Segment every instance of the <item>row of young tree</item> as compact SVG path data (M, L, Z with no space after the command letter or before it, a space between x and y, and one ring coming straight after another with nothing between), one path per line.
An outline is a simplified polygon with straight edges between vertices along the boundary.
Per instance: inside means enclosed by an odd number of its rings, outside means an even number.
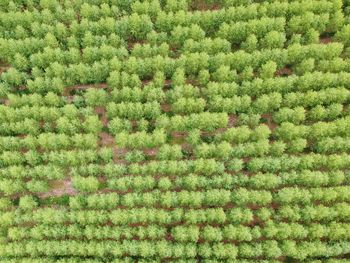
M64 117L70 120L72 119L76 119L84 117L92 116L96 115L93 110L93 108L89 107L81 109L77 108L74 104L67 104L62 107L33 106L26 105L22 107L18 108L14 108L3 105L0 106L1 116L1 122L11 122L22 121L27 118L28 119L32 119L40 121L53 121L59 119L60 117Z
M217 175L210 177L205 177L195 174L191 174L187 176L178 176L174 178L170 176L169 177L165 176L160 177L158 180L153 176L148 175L144 176L128 176L117 178L107 179L107 186L109 189L116 190L121 193L130 191L137 192L148 191L158 189L161 191L167 191L171 190L176 191L179 189L188 190L199 190L204 189L208 190L215 189L224 189L228 190L232 187L240 184L235 184L233 176L228 174Z
M37 226L33 228L17 227L9 228L8 233L8 237L12 240L22 240L28 238L36 240L53 239L74 238L92 240L115 239L117 240L122 239L133 239L137 237L141 239L154 240L160 240L166 236L166 228L152 225L144 227L143 226L132 228L128 227L106 226L81 226L77 224L73 224L66 227L57 228L53 228L49 226Z
M42 106L51 107L63 107L65 103L64 98L54 93L50 92L43 96L41 95L36 93L32 94L25 94L21 95L15 94L8 94L7 99L8 97L8 106L16 108L19 108L25 106L31 106L29 107L37 106L44 107Z
M337 136L333 138L326 137L312 145L308 147L308 141L303 138L294 138L288 141L287 143L282 141L275 141L272 143L265 139L253 142L240 143L236 145L232 145L228 142L214 143L203 143L195 144L194 151L193 152L195 157L200 158L213 158L226 161L232 158L259 157L270 155L280 157L287 153L292 154L303 153L305 149L312 149L318 153L335 154L346 153L350 151L348 137L341 137Z
M256 226L252 228L246 226L228 225L221 228L219 227L205 226L201 228L197 226L176 226L171 229L171 237L178 242L209 242L235 241L239 242L256 240L262 238L280 240L318 240L321 238L336 241L349 240L349 236L348 231L350 227L349 223L339 223L333 222L329 224L320 224L316 223L305 225L294 223L275 223L269 220L265 227ZM9 228L7 237L13 241L18 241L29 238L33 240L60 239L72 238L81 240L85 239L90 240L101 240L112 239L116 240L127 239L125 240L138 238L142 240L160 240L165 238L167 234L167 230L165 227L152 225L151 226L130 228L131 227L105 226L83 226L72 224L67 227L53 228L50 226L37 226L33 228L19 227Z
M266 173L261 173L253 174L248 177L243 174L236 174L232 176L236 176L235 180L231 178L231 182L227 181L231 187L238 186L243 186L248 188L259 189L276 189L287 186L293 186L310 187L335 186L340 186L347 183L348 179L346 173L340 170L334 171L324 172L320 171L300 170L302 171L281 172L280 174Z
M242 113L251 112L260 114L277 110L280 106L291 107L297 107L293 110L281 108L278 113L274 116L274 120L280 123L284 121L290 121L297 124L305 119L305 115L301 107L312 107L308 113L308 117L315 120L320 119L335 118L342 114L343 107L339 104L345 103L349 100L350 94L347 89L342 87L338 88L330 88L318 91L298 92L287 93L283 97L277 92L267 94L257 97L253 102L249 96L235 96L228 98L217 96L210 97L208 101L208 109L212 111L234 113ZM62 107L52 107L35 105L29 107L29 103L17 108L4 106L0 108L2 122L8 122L23 121L25 118L46 121L53 121L62 117L66 117L72 119L82 116L94 115L93 109L89 107L85 108L81 111L74 105L66 105ZM139 102L123 102L119 103L111 102L107 105L107 112L110 118L116 117L125 118L137 119L145 117L154 119L161 114L160 104L157 101L141 103ZM171 106L174 113L187 114L196 113L204 111L206 104L204 99L200 98L197 99L193 98L178 97ZM92 89L87 91L85 95L88 106L97 106L104 105L107 101L107 92L103 90L96 90ZM111 92L116 96L127 96L129 90L125 90L121 92ZM165 93L164 96L168 95L170 99L175 96L174 92ZM10 103L17 104L12 96ZM154 97L146 91L141 92L149 94L145 95ZM56 96L54 103L59 103Z
M299 138L306 138L310 140L315 140L324 139L328 137L335 137L339 136L344 137L348 137L347 126L348 128L350 118L347 115L346 117L337 119L331 122L317 122L311 125L295 125L289 122L285 122L278 126L274 132L274 136L279 139L286 141L288 141Z
M242 173L235 172L233 175L226 173L209 177L204 177L197 174L179 175L175 177L171 176L163 176L156 180L157 177L149 175L138 176L131 176L129 175L121 177L108 179L107 184L108 188L122 192L127 192L131 190L134 192L140 192L158 189L161 191L176 190L180 189L185 190L200 190L217 189L217 188L230 190L231 188L244 187L249 189L262 190L260 189L269 190L278 189L282 187L289 187L294 186L307 187L342 186L348 182L347 175L343 171L339 170L327 172L304 170L296 172L294 171L288 172L284 172L279 175L268 173L256 173L248 177ZM237 164L234 165L237 170L241 168L236 168Z
M348 203L344 202L326 206L322 204L314 205L282 205L275 209L265 207L256 209L243 208L239 207L223 210L223 208L190 209L178 208L172 209L150 208L136 208L111 210L75 210L57 209L45 207L37 208L32 212L32 208L25 210L21 209L22 213L17 210L5 211L1 214L1 217L4 227L13 227L28 222L50 226L54 226L60 224L64 224L68 225L72 224L87 225L107 225L105 224L120 226L148 225L153 224L168 226L174 226L179 224L205 226L203 225L222 226L232 224L236 226L249 225L253 222L255 217L260 222L271 222L269 219L286 222L307 225L315 223L331 223L336 221L349 222L350 207Z
M253 76L253 72L259 73L260 77L264 79L272 78L277 70L289 65L298 65L304 63L305 58L314 61L324 60L320 63L310 69L340 72L348 69L348 63L338 59L330 64L324 62L338 58L342 51L343 47L340 43L331 43L327 45L315 44L303 46L299 45L292 45L285 49L264 50L247 53L243 51L225 54L221 53L211 56L201 50L201 52L182 54L179 58L175 59L158 55L148 58L138 58L134 57L124 58L115 56L116 51L110 50L110 56L102 57L98 60L91 58L94 63L88 64L78 57L76 62L70 61L68 66L57 61L57 57L68 57L72 60L71 52L47 49L41 55L41 59L36 60L48 64L40 66L36 63L31 65L33 80L29 79L26 74L14 68L10 69L2 75L2 80L9 85L18 87L26 84L31 92L36 92L45 94L49 92L62 93L65 86L69 85L108 82L111 87L117 87L121 84L120 69L124 69L127 74L136 75L136 83L131 79L135 84L140 83L139 77L143 79L149 78L159 71L164 71L166 77L171 77L178 67L183 67L187 74L199 75L198 77L202 82L206 68L210 70L214 80L229 81L250 80ZM25 64L25 58L20 59L19 65ZM234 70L241 72L238 76Z
M320 153L324 153L328 154L333 153L349 152L350 148L350 143L349 138L337 137L333 137L335 138L326 138L319 141L318 141L314 147L315 151Z
M236 191L232 192L223 188L218 189L214 189L195 191L181 190L183 191L169 191L149 190L155 187L154 178L146 177L144 182L141 177L136 177L133 181L137 187L133 193L127 193L131 188L125 189L119 198L115 198L115 207L119 205L126 208L141 207L151 207L174 208L183 207L190 208L213 207L222 207L232 204L240 206L252 205L259 206L268 206L274 203L291 205L296 204L310 204L314 203L329 204L337 202L349 202L349 187L345 186L339 186L331 187L331 185L339 185L344 178L344 174L340 172L331 174L338 177L337 182L334 178L334 184L330 183L326 189L319 179L324 180L321 176L315 178L308 173L304 172L302 176L296 180L297 183L290 187L287 186L292 180L289 179L294 174L288 174L289 178L287 176L284 182L288 183L283 187L280 187L284 184L274 181L268 181L269 186L260 187L263 189L268 189L277 185L275 193L264 190L253 190L249 188L238 187ZM15 193L22 193L28 190L31 192L45 192L48 188L48 182L37 180L32 180L26 183L22 181L7 179L1 180L1 191L6 195L11 195ZM90 192L95 192L102 186L96 177L74 177L72 181L73 187L78 191L83 193ZM264 179L262 175L257 175L256 179L250 181L254 188L260 188L255 184ZM169 183L167 189L171 188L171 182L163 181L158 184L164 189L165 183ZM304 184L312 188L299 187L295 186ZM308 180L317 180L316 183L308 183ZM107 203L108 207L111 208L111 204ZM121 185L119 192L123 190ZM138 191L150 191L141 193Z
M233 193L231 193L222 189L218 190L208 190L207 193L215 193L210 197L213 199L208 199L210 196L204 198L204 204L201 198L203 192L192 192L197 194L191 195L187 194L188 198L187 203L195 206L208 205L216 205L223 206L228 203L230 198L233 203L240 206L247 205L265 206L275 202L279 204L307 204L315 202L323 203L327 204L337 202L347 202L349 199L349 187L343 186L338 186L340 187L316 188L309 189L294 187L288 187L282 188L275 193L271 194L269 191L261 190L254 190L243 188L239 188ZM178 197L175 206L181 206L180 200ZM186 196L187 191L183 191L184 195ZM168 201L172 201L171 197ZM135 196L139 196L136 193ZM166 199L163 199L165 203Z
M44 192L48 191L50 187L49 186L48 182L44 180L31 180L27 182L20 180L6 179L2 179L0 182L0 191L3 195L8 196L30 192L31 193L37 193Z
M131 2L123 1L92 1L78 2L71 5L65 2L52 1L52 2L29 3L25 6L22 3L4 3L2 6L9 15L2 18L4 24L4 28L8 30L19 25L29 29L32 23L37 22L52 24L59 22L64 23L71 23L75 21L74 12L79 12L82 18L97 22L101 18L113 17L135 13L140 15L145 14L149 16L152 20L156 20L157 26L164 30L167 29L162 27L168 25L165 21L171 21L170 25L201 23L204 27L211 20L222 22L232 22L243 21L264 16L272 17L277 16L299 16L308 12L317 14L326 13L337 16L331 12L340 11L341 6L340 1L313 1L309 2L303 1L296 3L253 3L250 5L242 5L244 2L220 1L220 6L225 7L216 12L205 11L197 12L192 12L196 7L185 1L176 1L172 0L160 1L155 0L146 2L136 1ZM25 7L27 8L28 12L19 12ZM211 4L208 0L206 4Z
M238 95L243 95L256 96L261 95L267 93L277 92L283 95L287 93L300 91L299 92L313 91L311 90L318 91L327 88L335 88L339 87L346 86L350 83L350 74L346 72L334 73L324 73L316 71L314 72L308 72L301 76L292 75L281 78L272 78L263 80L259 78L257 78L251 81L242 83L238 90Z
M304 107L298 106L292 108L284 107L280 108L277 112L273 114L273 121L279 124L284 122L288 122L298 125L306 120L311 121L331 121L348 114L343 105L339 103L334 103L327 106L318 105L306 111Z
M304 204L317 201L322 203L339 202L343 202L348 201L349 189L347 186L341 187L317 188L308 190L306 189L294 187L286 187L279 190L274 194L264 190L254 190L243 188L238 188L236 192L232 193L228 190L222 189L215 189L204 191L192 191L166 192L162 193L156 190L148 193L127 193L122 196L120 201L120 205L128 207L152 207L158 204L163 207L207 207L216 206L221 207L232 203L240 206L252 204L259 206L264 205L268 205L274 202L286 204L300 203ZM302 198L304 194L305 196L304 201ZM339 191L336 195L336 191ZM332 196L326 196L332 194Z
M283 155L280 157L270 157L272 156L254 158L250 159L246 164L247 171L255 172L259 171L266 172L274 172L285 171L310 169L313 170L321 170L319 169L329 170L348 169L350 162L350 157L346 154L333 154L327 155L316 154L305 154L297 156Z
M122 257L127 256L144 258L173 259L179 259L183 260L194 259L199 257L216 261L227 260L234 260L238 257L253 259L276 259L282 256L287 256L296 259L301 260L313 258L335 256L346 254L350 249L349 243L345 241L334 242L308 241L299 242L288 240L279 244L275 241L263 241L250 243L245 243L237 245L226 243L205 243L196 245L192 243L184 244L177 242L163 241L151 242L153 241L125 240L123 242L111 241L92 241L86 242L69 240L63 241L25 241L16 243L12 242L5 245L1 245L3 256L12 256L16 254L19 256L55 256L59 255L64 256L91 256L98 255L103 258L107 256Z
M28 165L33 167L39 165L47 163L51 165L56 165L64 167L84 165L91 163L106 163L110 162L113 158L113 148L106 148L81 150L77 149L71 150L65 150L45 152L43 153L39 151L34 150L30 150L24 153L18 152L13 152L5 151L0 154L0 165L3 169L3 167L18 165Z
M92 115L86 117L84 121L77 118L70 119L66 117L60 117L55 121L43 122L29 118L24 118L23 121L11 122L5 122L1 123L0 128L0 132L3 136L24 135L30 135L37 136L41 133L55 133L66 134L72 137L74 134L85 133L97 134L102 130L103 126L97 115Z
M244 169L251 173L270 173L285 172L289 173L295 171L302 172L308 170L316 174L321 170L326 174L329 172L333 173L350 167L350 157L346 154L316 154L288 155L259 157L251 158L245 162L241 159L232 159L224 163L213 159L179 160L160 160L151 160L146 162L125 164L111 162L113 156L111 150L107 148L98 153L94 152L94 162L85 162L71 166L70 173L75 176L94 176L103 175L109 179L113 179L124 177L124 175L143 176L149 176L162 175L166 176L170 175L183 176L191 174L206 175L212 177L215 173L215 177L222 176L225 171L236 173ZM26 159L31 160L47 160L30 151L26 158L15 153L11 154L7 152L2 155L3 163L8 164L0 169L0 173L3 178L34 178L63 179L67 162L76 163L77 161L72 161L70 154L76 155L91 153L91 150L86 151L67 151L47 153L47 157L54 158L53 156L62 156L69 155L63 161L45 164L37 164L34 166L26 166ZM189 188L192 183L196 185L199 183L203 188L204 181L189 177L187 183ZM230 185L233 183L225 176L223 181ZM162 154L168 158L170 153L166 152ZM115 187L115 182L111 181L109 185ZM127 182L119 181L121 187ZM174 154L171 146L169 149L172 155ZM164 145L166 151L168 151L168 146ZM224 187L220 183L218 187ZM211 180L210 185L215 182ZM250 179L254 181L254 176ZM19 162L15 165L13 162ZM343 178L338 176L334 178ZM101 163L97 162L101 159Z
M142 118L151 119L151 120L156 118L161 114L161 110L160 105L158 102L141 103L138 102L134 103L128 103L122 102L117 104L113 102L107 104L106 108L108 117L111 118L115 117L124 118L132 120L137 120Z
M98 137L93 134L76 134L72 136L69 136L65 134L43 133L37 136L27 135L26 137L22 138L11 136L4 136L0 137L0 151L17 151L26 149L31 150L39 149L48 150L76 149L96 149L98 145Z
M102 174L107 178L116 178L121 177L127 174L132 175L154 175L158 174L167 175L184 175L190 173L194 173L209 176L215 174L219 175L223 173L225 169L224 163L211 159L181 160L174 160L158 161L152 160L148 162L127 164L123 163L115 163L111 162L111 149L102 149L97 155L106 162L97 163L96 162L88 163L84 163L74 166L70 166L70 173L74 176L82 176L84 177L91 176L95 177ZM32 167L25 165L11 165L0 169L1 176L5 178L37 178L60 179L64 178L65 171L65 167L58 163L57 164L49 163L48 164L38 165ZM63 151L61 155L67 155L68 151ZM54 155L58 154L56 151ZM86 151L90 153L92 151ZM80 152L78 151L73 154Z
M302 121L305 117L301 107L310 108L310 118L314 120L331 118L335 118L342 114L342 104L349 101L350 93L347 89L343 87L337 88L328 88L318 91L296 92L285 93L283 97L280 93L275 92L261 95L257 97L252 101L251 97L246 95L240 96L235 95L227 98L220 96L214 96L209 98L207 102L209 110L215 112L226 112L232 114L246 113L250 112L263 114L276 111L281 107L295 107L299 110L293 113L292 111L280 113L288 116L278 116L274 119L279 122L291 120L291 122L298 123ZM323 110L323 107L327 107L327 110Z
M290 13L290 26L293 30L303 17L304 24L308 24L313 17L309 14L327 16L334 27L334 30L338 29L344 22L340 12L341 5L330 1L318 2L312 0L313 6L302 2L298 5L285 3L272 4L268 3L256 3L251 6L241 6L222 9L218 12L192 12L186 10L188 4L185 0L178 3L171 1L167 1L162 10L159 1L145 2L142 3L136 2L126 4L131 14L127 15L120 10L125 8L124 4L114 3L109 4L103 3L91 5L87 3L81 4L76 4L73 9L67 6L62 7L56 2L40 10L33 9L28 12L17 12L20 10L10 10L11 18L4 16L2 20L4 27L8 33L4 36L15 38L26 36L31 34L38 37L43 37L41 28L43 24L51 29L54 25L58 24L57 29L49 31L55 32L55 36L61 40L69 34L77 35L80 30L86 31L86 24L88 24L98 32L94 33L109 32L111 32L111 18L124 15L122 21L112 33L123 33L121 26L127 26L137 30L138 21L143 18L143 21L147 21L147 28L152 28L152 19L154 22L154 27L159 30L169 32L177 26L182 25L188 26L192 24L199 24L207 33L216 28L214 32L218 30L221 23L231 23L253 19L258 19L265 16L269 17L288 16ZM74 9L81 14L81 24L77 23L74 14ZM70 24L71 32L65 29L64 24ZM103 26L101 21L109 21L108 26ZM213 19L218 23L209 23ZM13 28L19 28L13 33ZM95 28L101 29L99 32Z
M15 254L19 256L24 256L28 255L35 256L51 256L55 255L68 256L93 256L97 254L102 257L107 256L113 256L120 257L128 255L133 256L137 256L143 258L147 258L156 256L162 258L195 258L197 255L197 245L193 244L189 244L173 243L165 241L159 241L154 244L150 241L125 240L121 242L113 241L91 241L87 242L70 240L65 240L63 241L29 241L14 243L10 243L6 245L2 245L3 256L12 256ZM235 258L237 254L237 248L231 244L218 243L209 245L207 245L211 249L213 256L223 259L231 258ZM203 247L203 251L207 249L207 247Z
M193 191L212 190L221 189L223 192L228 191L234 187L244 187L248 189L265 190L270 190L293 186L310 187L338 186L347 183L347 178L343 171L336 171L327 173L315 171L304 170L299 173L294 172L286 173L282 173L280 177L274 174L266 173L259 173L248 178L243 174L237 174L233 175L227 174L217 175L209 177L204 177L194 174L183 176L178 176L175 178L164 176L158 180L153 176L148 175L144 176L128 176L107 180L107 189L117 190L121 195L133 190L134 194L124 197L130 200L125 204L144 205L139 198L143 198L153 203L160 194L164 200L164 205L169 205L174 206L181 198L177 197L176 192L166 192L170 190L175 191L179 189ZM64 178L64 172L58 169L54 170L55 174L34 174L35 170L37 173L51 171L53 168L45 169L39 166L33 171L26 173L18 167L11 167L9 172L20 172L20 174L6 174L5 179L2 180L2 191L8 195L18 192L24 192L27 190L34 193L43 192L48 189L48 180ZM83 177L76 175L72 180L74 188L82 192L93 192L99 189L102 185L96 177L90 176ZM344 187L335 187L323 193L332 193L330 197L324 196L317 200L327 202L337 200L340 194L347 195L348 188ZM205 193L196 192L198 196L192 196L191 199L201 202L201 198L205 201L204 197L200 197ZM154 191L146 195L137 193L150 190ZM31 178L30 181L24 182L17 179ZM317 193L320 189L311 190L311 194ZM94 204L99 208L97 201ZM112 203L116 205L117 199ZM226 200L219 194L223 201ZM335 195L334 191L340 191ZM288 194L292 195L294 193L290 192ZM100 199L97 195L96 200ZM3 169L2 172L7 171ZM130 201L134 199L137 201Z
M281 155L284 150L284 145L280 144L269 144L269 140L261 140L256 142L250 142L233 146L229 142L224 142L217 144L210 144L204 143L197 145L194 149L194 156L198 158L213 158L223 160L228 160L231 158L235 158L254 157L263 156L267 155L270 151L275 152L276 148L280 151ZM281 148L282 146L282 151L277 148Z
M284 187L300 186L301 188L308 187L340 186L346 184L348 180L346 174L341 171L322 172L318 171L302 170L298 172L283 172L279 176L269 173L260 173L254 174L248 177L240 173L236 173L232 175L226 173L208 177L204 177L197 174L171 176L164 176L160 177L148 175L138 176L140 175L132 176L129 175L116 178L107 179L107 189L117 190L121 195L133 191L136 195L141 192L154 190L150 195L154 195L162 194L164 199L175 203L178 197L167 195L167 191L178 191L179 189L192 191L195 190L210 190L221 189L224 191L239 187L244 187L253 190L267 190L280 189ZM9 171L12 173L4 175L7 180L2 181L3 189L13 182L14 186L7 191L10 192L14 189L25 189L25 184L13 179L32 178L26 184L29 191L36 192L40 192L41 186L47 186L47 182L42 179L64 179L63 171L56 168L44 169L39 166L32 169L27 173L36 172L38 175L26 174L19 167L15 166L8 169L2 169L3 172ZM82 192L93 192L99 189L102 185L97 178L99 174L82 177L78 174L73 177L73 186L78 190ZM42 171L53 171L57 173L47 176L38 173ZM37 176L40 176L43 181L37 180ZM21 173L11 176L15 172ZM39 190L33 190L37 187ZM335 188L339 190L344 188ZM151 201L155 197L151 197ZM41 188L46 190L46 187Z
M178 115L170 117L162 115L156 120L156 128L163 128L169 131L187 131L195 129L198 129L202 131L209 131L211 132L217 129L226 127L228 123L228 113L216 113L204 112L202 113L196 113L184 116Z
M0 173L3 179L4 178L20 179L22 180L26 179L30 182L36 183L36 182L41 181L45 182L44 179L54 180L63 179L65 178L66 169L62 167L57 165L47 164L38 165L31 167L24 165L15 165L0 169ZM32 179L30 181L27 179Z

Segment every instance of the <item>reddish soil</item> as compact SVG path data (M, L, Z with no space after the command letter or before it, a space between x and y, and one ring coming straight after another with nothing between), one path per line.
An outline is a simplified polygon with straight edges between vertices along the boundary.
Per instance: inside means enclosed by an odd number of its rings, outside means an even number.
M172 81L168 79L166 79L164 85L167 87L171 86Z
M74 96L70 95L67 95L66 98L68 103L72 103L74 100Z
M130 39L128 42L128 50L131 51L136 44L141 44L141 45L146 43L147 42L143 40L141 41L137 41L135 42L134 40Z
M106 112L106 108L102 106L98 106L100 107L95 107L95 111L100 117L100 119L104 127L107 127L108 125L108 118Z
M67 195L73 195L77 194L77 191L73 188L71 178L67 178L63 180L55 180L50 182L49 184L51 188L51 190L47 192L40 193L38 196L41 198L46 198L52 196L58 196Z
M106 132L101 132L100 134L99 132L100 142L100 146L104 147L108 146L106 147L113 147L115 144L115 140L113 136Z
M222 133L228 129L225 127L221 127L223 128L218 128L213 131L202 131L199 133L203 136L211 136Z
M332 38L330 37L324 37L320 38L320 43L323 44L327 44L332 42Z
M143 150L146 155L151 156L156 156L156 155L158 151L158 149L156 148L152 148L148 149L145 149Z
M198 1L194 1L192 6L192 10L198 10L202 11L213 10L217 10L221 9L221 6L218 0L216 3L209 4L204 0L196 0Z
M192 146L188 143L183 143L182 145L181 143L181 147L183 150L192 151L193 150Z
M165 239L168 241L174 241L174 239L172 235L168 233L168 235L167 233Z
M228 126L231 127L235 126L235 124L237 121L237 115L229 115L229 119Z
M275 76L288 76L293 74L293 73L291 69L287 67L283 67L285 68L280 69L275 72Z
M127 153L127 149L123 148L119 148L116 146L114 147L113 148L114 156L113 160L115 163L126 162L123 160L119 159L119 156L124 155Z
M219 134L224 132L228 129L225 127L221 127L223 128L219 128L214 131L214 134Z
M166 90L170 90L172 85L172 81L168 79L167 78L164 82L163 90L168 91Z
M262 114L261 117L266 119L267 121L266 125L268 126L271 131L274 131L278 125L272 120L272 114L270 113L266 113L268 114Z
M171 105L169 104L162 104L161 106L161 110L164 112L170 112L171 110Z
M146 80L142 80L142 86L146 86L150 81L151 83L151 80L147 79Z
M103 89L108 87L109 86L105 83L101 83L99 84L94 84L80 85L76 85L68 87L67 87L64 89L63 96L69 96L72 90L83 90L91 88L98 88Z
M173 131L171 134L172 137L175 138L182 138L187 137L188 132L185 132Z
M175 136L175 137L173 136L170 143L174 145L175 144L182 144L186 142L186 136Z
M0 69L0 74L7 71L10 67L11 66L1 66Z
M276 129L278 125L276 123L272 122L268 122L268 126L271 131L274 131Z
M198 82L194 79L186 79L186 84L189 84L194 86L198 86Z

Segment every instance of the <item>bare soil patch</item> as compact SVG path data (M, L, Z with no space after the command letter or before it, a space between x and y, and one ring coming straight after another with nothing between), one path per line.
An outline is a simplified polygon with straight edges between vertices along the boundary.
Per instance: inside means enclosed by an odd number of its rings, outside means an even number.
M113 136L106 132L101 132L99 133L100 141L100 146L105 147L113 147L115 144L115 140Z
M143 150L146 155L151 156L156 156L156 155L158 151L158 149L156 148L152 148L148 149L145 149Z
M272 113L268 113L266 114L262 114L261 117L267 120L266 124L272 132L273 131L274 131L278 125L272 120Z
M108 125L108 121L109 123L108 118L106 112L106 108L102 106L97 106L99 107L95 107L95 111L100 117L100 119L104 127L107 127Z
M3 99L2 101L4 105L9 106L10 105L10 101L7 99Z
M172 137L175 138L182 138L187 137L188 133L188 132L173 131L171 134Z
M237 121L237 115L229 115L229 117L228 126L231 127L235 126L235 125Z
M74 99L74 96L70 95L66 95L68 96L65 96L68 103L73 103Z
M285 67L281 69L280 69L275 72L275 76L288 76L293 74L292 68L291 70L289 67Z
M113 152L114 156L113 161L115 163L125 163L125 160L119 158L120 156L124 156L127 152L127 149L123 148L120 148L116 146L113 147Z
M2 73L7 71L10 67L11 66L0 66L0 74L2 74Z
M146 86L147 84L151 82L151 80L149 79L144 79L146 80L142 80L142 87Z
M51 189L50 191L41 193L37 195L41 198L46 198L52 196L72 195L78 194L77 193L77 192L74 188L70 177L67 178L63 180L55 180L50 182L49 185Z
M221 5L220 5L219 1L217 1L213 3L208 3L204 0L196 0L195 2L194 0L191 9L194 10L206 11L209 10L217 10L221 9Z
M94 88L103 89L108 87L107 83L102 83L98 84L92 84L80 85L76 85L68 87L65 88L63 92L63 96L69 96L71 92L71 91L76 90L85 90L90 88Z
M169 104L161 104L161 110L164 112L170 112L171 110L171 105Z
M332 38L330 37L324 37L320 38L320 43L323 44L327 44L332 42Z

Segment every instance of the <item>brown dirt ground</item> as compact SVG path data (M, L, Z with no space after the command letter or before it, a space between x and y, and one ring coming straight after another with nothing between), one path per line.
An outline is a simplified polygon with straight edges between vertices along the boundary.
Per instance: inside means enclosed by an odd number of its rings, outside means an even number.
M1 66L0 69L0 74L7 71L10 67L11 66Z
M272 120L272 114L270 113L266 113L268 114L262 114L261 117L267 119L267 123L266 124L272 132L273 131L274 131L278 125Z
M275 72L275 76L288 76L293 74L293 73L291 69L287 67L283 67L285 68L280 69Z
M74 100L74 96L70 95L67 95L66 98L68 103L72 103Z
M171 134L172 138L182 138L187 137L188 133L189 132L185 132L173 131Z
M150 83L151 80L147 79L146 80L142 80L142 86L146 86L149 82Z
M145 149L143 150L146 155L151 156L155 156L157 154L158 150L157 148L151 148L149 149Z
M63 180L55 180L50 182L49 185L51 189L50 191L41 193L38 196L41 198L46 198L52 196L61 196L66 194L69 195L73 195L77 194L77 191L73 188L71 178L69 177Z
M120 162L124 163L125 161L121 159L119 159L119 156L125 155L127 153L127 149L123 148L120 148L116 146L113 147L114 156L113 161L116 163L120 163Z
M101 83L99 84L95 84L77 85L72 86L64 88L63 96L69 96L72 90L84 90L90 88L98 88L103 89L108 87L109 86L105 83Z
M194 1L192 7L193 10L207 11L208 10L217 10L221 9L221 6L219 2L218 0L216 3L209 4L205 2L207 1L201 0L196 0L198 1Z
M324 37L320 38L320 43L323 44L327 44L332 42L332 38L330 37Z
M164 112L170 112L171 110L171 105L167 104L161 104L161 110Z
M100 117L100 119L104 127L107 127L108 125L108 121L109 123L108 118L106 112L106 108L102 106L98 106L100 107L95 107L95 111Z
M99 133L100 141L100 146L104 147L108 146L106 147L111 147L115 146L115 140L113 136L106 132L101 132Z
M235 125L237 121L237 115L229 115L229 117L228 126L231 127L235 126Z

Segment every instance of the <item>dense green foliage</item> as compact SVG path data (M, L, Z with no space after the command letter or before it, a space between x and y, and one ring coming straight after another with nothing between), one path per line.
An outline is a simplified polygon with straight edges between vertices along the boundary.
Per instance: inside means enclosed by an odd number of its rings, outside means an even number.
M337 263L349 262L350 242L350 1L346 0L11 0L0 0L0 263L149 262L240 262L244 263L291 262Z

